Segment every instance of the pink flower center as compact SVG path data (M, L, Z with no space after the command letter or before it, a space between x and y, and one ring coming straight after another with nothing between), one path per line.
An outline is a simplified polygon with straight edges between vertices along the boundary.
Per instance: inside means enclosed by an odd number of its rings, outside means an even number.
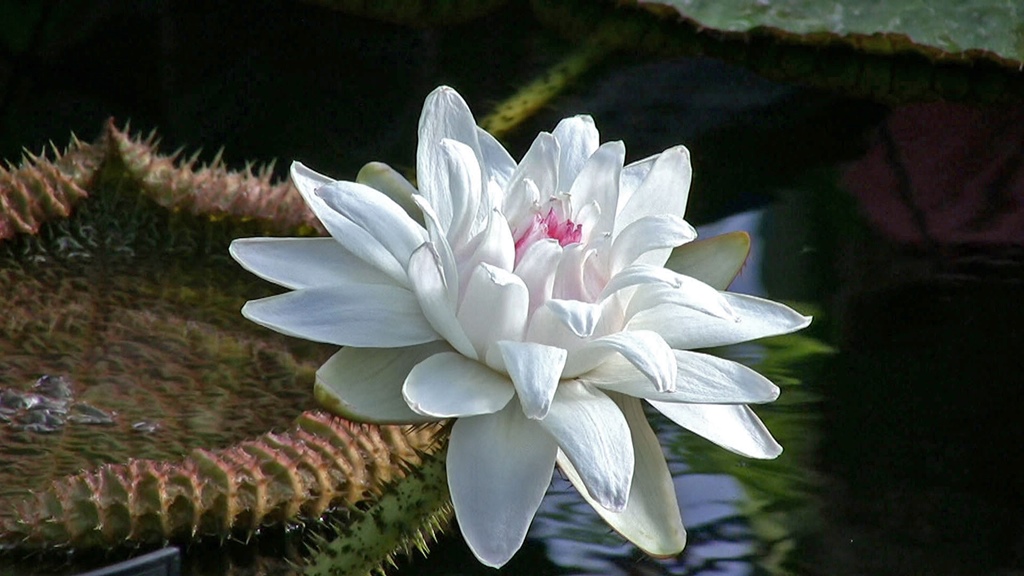
M538 240L546 238L556 239L562 247L580 242L582 238L582 226L567 218L563 220L556 216L553 209L549 209L547 215L536 214L528 227L515 242L516 263L527 248Z

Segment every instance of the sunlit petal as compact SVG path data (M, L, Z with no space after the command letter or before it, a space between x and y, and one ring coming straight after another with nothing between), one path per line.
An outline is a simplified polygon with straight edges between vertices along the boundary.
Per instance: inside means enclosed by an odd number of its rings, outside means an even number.
M454 424L449 442L447 461L448 481L456 516L463 536L476 557L487 566L500 567L522 546L528 528L551 481L557 446L554 439L536 422L526 418L516 403L511 403L495 414L458 419Z
M453 352L434 354L418 364L410 371L402 389L402 394L411 409L417 413L439 418L471 416L493 413L505 407L514 395L515 389L507 376L498 373L480 363Z
M296 289L323 286L339 283L393 284L393 280L378 269L354 255L331 238L245 238L232 241L228 252L242 267L266 280L287 288Z
M774 459L782 453L782 448L775 440L762 422L750 408L744 405L671 403L656 401L647 401L655 408L674 422L728 450L747 457L762 459Z
M565 363L567 352L563 349L527 342L497 341L497 345L502 356L504 365L514 385L522 406L524 414L530 419L542 419L547 415Z

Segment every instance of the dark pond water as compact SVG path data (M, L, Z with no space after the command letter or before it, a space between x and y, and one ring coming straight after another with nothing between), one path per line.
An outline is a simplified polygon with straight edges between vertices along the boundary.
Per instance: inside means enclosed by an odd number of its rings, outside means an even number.
M755 239L755 254L732 289L785 300L817 317L811 328L797 336L722 349L718 353L751 365L782 386L780 401L756 410L787 450L778 460L755 462L732 455L661 420L654 420L673 471L690 543L680 558L647 559L606 527L557 475L524 547L502 574L698 574L703 575L1024 574L1024 359L1024 113L1019 106L980 110L944 105L889 108L767 82L737 68L702 59L664 61L620 55L597 69L508 138L513 155L521 155L534 133L575 112L593 114L604 139L623 139L633 160L682 142L694 151L695 179L688 216L706 234L729 229L747 229ZM366 160L384 160L400 167L413 165L416 120L423 96L441 82L457 87L480 115L569 49L517 4L471 24L432 30L416 30L343 16L305 5L258 1L241 10L228 4L156 2L145 7L117 8L101 3L54 16L34 40L4 56L0 151L9 160L50 140L61 143L71 130L89 139L110 114L144 129L159 127L167 148L225 148L225 159L236 167L251 159L298 159L340 177L351 177ZM184 559L185 574L284 574L303 544L297 535L272 533L248 546L236 543L194 545ZM230 310L247 297L239 281L204 272L167 298L176 264L145 274L154 283L147 296L172 308L206 293ZM453 528L428 557L399 560L398 574L484 574ZM277 381L249 409L266 414L276 401L289 407L280 418L232 428L232 439L284 425L306 404L305 391ZM173 316L194 339L213 330L229 330L237 342L260 338L243 322L178 310ZM116 554L59 565L0 558L0 574L73 573L120 559ZM48 269L33 294L61 300L57 287L93 282L86 271ZM7 355L0 370L0 388L28 391L38 375ZM207 404L179 426L202 432L224 417ZM0 462L10 463L25 431L4 428ZM42 458L24 477L51 477L68 464ZM301 362L324 352L273 341L274 354L295 354ZM150 455L142 433L115 447ZM94 291L84 305L109 306L119 295ZM80 401L101 409L108 397L95 392ZM121 425L158 419L140 409ZM155 344L161 355L194 348ZM92 428L65 431L88 440ZM0 299L10 307L16 292L11 288ZM0 494L28 487L0 485ZM222 393L217 402L239 411ZM66 20L81 23L70 36ZM140 331L152 318L135 320Z

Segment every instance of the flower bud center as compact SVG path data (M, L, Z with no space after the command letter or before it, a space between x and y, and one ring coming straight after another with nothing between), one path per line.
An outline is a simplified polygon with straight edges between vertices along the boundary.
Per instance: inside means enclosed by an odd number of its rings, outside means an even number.
M556 239L562 247L580 242L582 238L582 226L567 218L562 219L556 215L554 209L549 209L546 215L536 213L529 225L515 241L515 249L517 262L528 247L539 240L547 238Z

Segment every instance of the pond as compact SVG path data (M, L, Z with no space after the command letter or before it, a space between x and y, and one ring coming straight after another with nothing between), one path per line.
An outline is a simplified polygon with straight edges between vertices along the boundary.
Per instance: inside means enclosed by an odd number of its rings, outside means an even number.
M521 157L535 134L576 113L592 114L604 140L622 139L631 162L680 143L692 150L695 177L686 216L703 238L737 229L750 233L754 251L730 289L785 302L816 320L800 333L713 350L761 372L782 388L780 400L754 408L786 450L776 460L745 460L649 412L668 460L688 537L679 557L652 560L612 531L557 471L522 550L500 572L507 574L691 574L695 575L1024 574L1024 442L1024 387L1020 358L1024 337L1024 105L982 106L943 103L892 106L766 80L745 69L710 58L659 58L619 52L602 59L503 138L513 156ZM278 291L241 270L226 254L230 239L262 233L257 217L236 223L166 207L137 190L170 181L129 177L107 166L97 191L67 219L53 218L35 234L0 239L0 328L0 499L9 503L79 470L122 465L132 459L174 460L289 431L296 418L314 407L312 374L334 350L260 329L238 314L243 302ZM364 163L378 159L407 172L415 165L416 122L424 96L438 84L454 85L479 116L551 67L572 47L516 2L464 23L422 29L344 15L314 5L259 2L246 8L203 2L43 13L31 48L10 59L0 110L0 152L9 161L73 131L88 142L109 117L162 135L161 151L204 149L199 161L211 161L220 146L228 169L279 159L269 174L281 179L293 158L340 178L352 178ZM300 574L295 564L334 529L312 525L252 530L182 544L182 575ZM79 574L158 547L102 542L98 551L0 554L0 575ZM429 551L396 558L395 574L485 574L453 524ZM340 527L364 504L334 514ZM82 23L74 36L61 36L70 21ZM13 516L0 508L0 527Z

